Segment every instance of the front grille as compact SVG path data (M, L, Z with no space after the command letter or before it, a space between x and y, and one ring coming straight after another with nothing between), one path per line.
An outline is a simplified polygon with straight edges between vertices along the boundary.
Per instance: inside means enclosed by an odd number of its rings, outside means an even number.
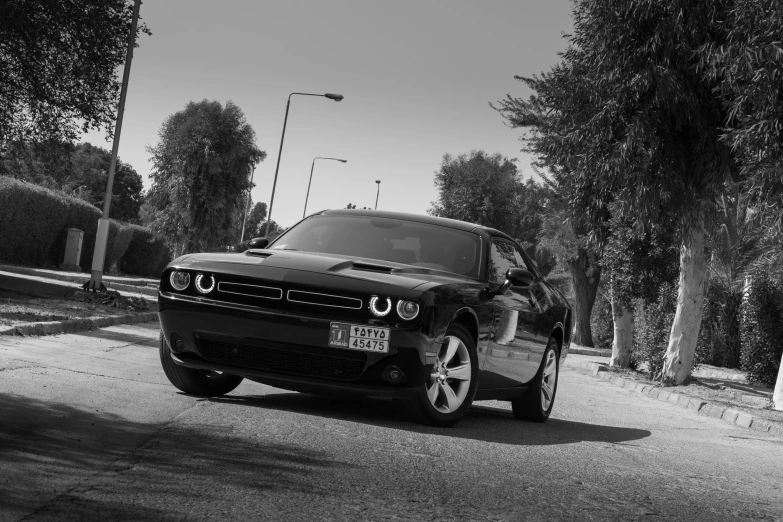
M287 299L291 302L339 308L358 309L362 309L362 300L360 299L320 293L294 290L288 290Z
M360 376L366 361L366 354L359 352L347 352L326 348L312 348L293 345L280 345L280 343L266 343L262 346L198 337L198 343L202 356L208 360L217 363L253 369L343 380L351 380Z

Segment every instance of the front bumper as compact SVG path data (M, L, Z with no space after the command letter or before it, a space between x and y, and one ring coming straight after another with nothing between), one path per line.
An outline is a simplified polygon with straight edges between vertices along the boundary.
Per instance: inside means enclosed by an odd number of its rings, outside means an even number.
M348 393L400 397L411 396L429 376L434 360L433 341L418 328L399 328L391 326L389 353L376 353L328 347L330 322L353 322L340 317L327 318L270 309L251 308L223 303L218 305L165 292L159 292L159 314L162 330L174 353L174 361L186 367L219 371L238 375L273 386L301 391ZM403 371L404 377L399 383L391 384L384 379L384 370L393 365ZM182 341L176 350L171 336Z

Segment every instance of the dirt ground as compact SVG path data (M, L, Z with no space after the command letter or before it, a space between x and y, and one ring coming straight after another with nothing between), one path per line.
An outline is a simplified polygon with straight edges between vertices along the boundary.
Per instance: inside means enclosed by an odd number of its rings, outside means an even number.
M755 416L768 420L783 423L783 411L773 410L771 400L765 402L764 399L771 399L772 390L764 387L718 379L695 377L686 385L667 387L666 391L700 399L749 413ZM654 386L661 386L659 382L649 380L644 373L628 370L624 370L609 368L610 372L624 378L631 379ZM751 403L740 399L740 395L757 398Z
M26 323L64 320L91 317L98 317L132 313L153 311L157 309L156 303L145 299L123 296L118 293L99 294L84 292L80 292L72 299L61 299L34 297L12 292L0 290L0 326L15 326Z

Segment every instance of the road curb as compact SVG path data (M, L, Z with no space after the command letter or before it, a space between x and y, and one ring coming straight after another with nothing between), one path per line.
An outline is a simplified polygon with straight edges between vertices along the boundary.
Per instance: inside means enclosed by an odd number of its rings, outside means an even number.
M608 371L608 365L589 361L576 361L570 360L567 365L576 370L613 384L664 402L668 402L680 407L691 410L699 414L723 420L725 422L741 427L776 435L783 436L783 423L769 420L719 404L669 391L664 388L625 378L615 375Z
M31 323L27 323L3 329L0 329L0 335L8 335L12 336L16 335L23 336L32 335L36 336L62 334L94 329L123 324L131 324L135 323L157 321L158 317L157 312L146 312L138 314L126 314L114 316L98 317L94 317L57 321Z

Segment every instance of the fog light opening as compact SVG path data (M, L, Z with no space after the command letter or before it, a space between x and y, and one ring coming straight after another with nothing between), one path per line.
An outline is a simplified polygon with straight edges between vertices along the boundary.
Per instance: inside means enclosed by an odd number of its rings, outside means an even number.
M393 384L399 384L404 380L405 376L402 370L398 367L394 365L390 365L385 368L383 373L383 377L386 382Z
M177 353L181 352L185 350L185 341L179 334L173 333L170 338L170 347L172 352Z

